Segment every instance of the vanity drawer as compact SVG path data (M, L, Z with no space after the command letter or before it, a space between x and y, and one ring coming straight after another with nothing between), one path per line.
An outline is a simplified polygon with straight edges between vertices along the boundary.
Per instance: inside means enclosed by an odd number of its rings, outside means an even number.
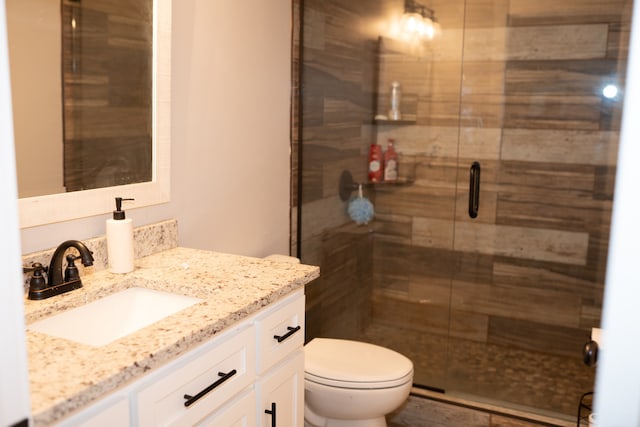
M198 427L252 427L257 425L256 420L256 394L254 390L250 389L245 392L239 397L223 407L218 411L214 415L198 425Z
M231 337L220 341L200 354L177 366L168 366L166 370L163 369L152 383L137 393L138 413L138 426L192 426L210 414L238 392L254 382L255 376L255 331L253 327L249 327L229 335Z
M305 327L305 296L303 291L299 291L279 303L276 303L274 307L256 318L255 322L257 338L257 370L258 374L262 373L296 350L302 347L304 343Z

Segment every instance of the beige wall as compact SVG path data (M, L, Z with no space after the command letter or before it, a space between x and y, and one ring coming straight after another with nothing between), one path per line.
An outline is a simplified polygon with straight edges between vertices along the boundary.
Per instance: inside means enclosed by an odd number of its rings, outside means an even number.
M291 55L291 4L289 0L212 1L204 0L174 2L174 17L173 70L173 162L179 169L172 177L172 199L177 206L182 241L185 245L261 256L269 252L288 253L289 182Z
M181 0L173 2L172 133L171 202L160 206L128 210L128 214L137 226L172 217L178 219L180 244L186 246L256 256L275 252L288 253L289 223L289 122L291 77L290 20L290 0L211 1L207 0ZM68 238L82 239L104 234L104 221L108 216L104 215L80 220L22 230L23 253L51 247Z

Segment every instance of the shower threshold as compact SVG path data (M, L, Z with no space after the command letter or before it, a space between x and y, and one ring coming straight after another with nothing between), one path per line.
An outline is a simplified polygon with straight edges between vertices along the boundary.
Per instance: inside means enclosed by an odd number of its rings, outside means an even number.
M479 400L477 396L469 396L459 393L450 393L440 389L436 390L427 389L420 386L414 386L411 391L411 396L427 399L448 405L502 416L537 425L560 427L576 427L576 418L568 415L536 410L536 412L532 412L531 408L520 407L517 405L510 405L503 402L487 399L483 401Z

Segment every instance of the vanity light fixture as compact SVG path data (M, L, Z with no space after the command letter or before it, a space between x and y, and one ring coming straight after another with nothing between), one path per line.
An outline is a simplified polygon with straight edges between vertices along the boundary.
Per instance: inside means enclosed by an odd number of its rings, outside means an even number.
M440 26L435 17L435 11L413 0L405 0L404 9L401 26L404 37L410 40L431 40L437 36L441 30Z

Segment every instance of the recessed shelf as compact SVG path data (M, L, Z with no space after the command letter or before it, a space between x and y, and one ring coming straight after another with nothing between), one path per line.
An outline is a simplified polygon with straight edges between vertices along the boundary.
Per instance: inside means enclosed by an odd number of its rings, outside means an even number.
M398 125L396 126L405 125L413 125L417 124L417 120L386 120L374 119L372 124L379 125Z
M392 181L370 182L371 181L359 182L354 182L351 173L347 170L342 172L340 179L339 193L341 200L345 201L349 199L353 191L357 190L360 185L364 187L373 187L396 186L410 185L414 182L412 179L402 178Z
M366 182L356 183L352 184L356 187L357 190L358 185L367 186L398 186L412 184L414 180L410 180L406 178L398 178L398 179L391 181L372 182L368 181Z

